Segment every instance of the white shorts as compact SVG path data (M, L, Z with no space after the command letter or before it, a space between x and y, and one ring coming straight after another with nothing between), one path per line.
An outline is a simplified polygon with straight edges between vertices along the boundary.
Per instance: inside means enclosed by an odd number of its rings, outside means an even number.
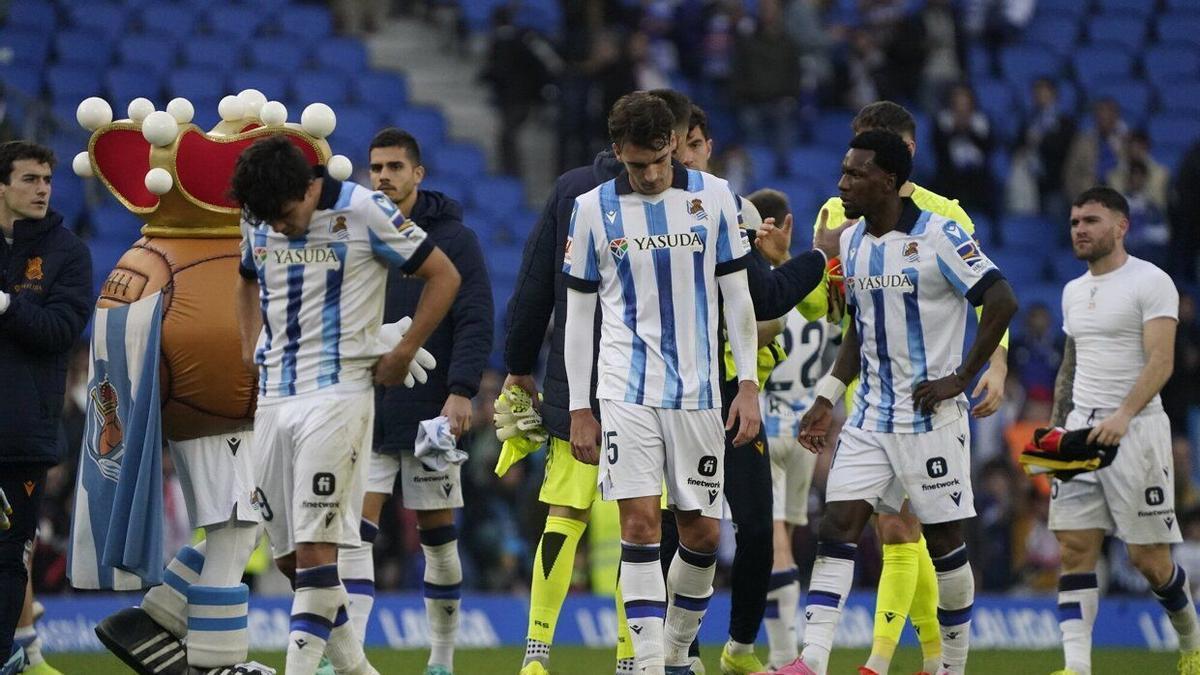
M428 469L409 450L397 456L372 452L366 492L392 495L398 474L404 479L401 489L404 507L414 510L435 510L461 508L463 503L460 475L462 466L452 464L444 471L433 471Z
M278 401L260 399L255 418L255 456L258 497L264 523L275 558L293 552L297 543L332 543L347 547L360 545L360 522L373 427L374 393L368 390L346 393L322 391Z
M930 524L962 520L975 516L969 462L970 432L966 415L928 433L887 433L862 430L848 425L841 432L827 481L826 502L863 500L869 502L879 512L898 513L906 496L910 500L912 511L922 523Z
M241 522L259 523L261 519L259 508L254 499L256 485L253 455L253 431L246 430L219 436L210 436L184 441L169 441L168 445L175 471L179 479L191 527L198 528L224 523L232 517Z
M1174 507L1174 491L1172 443L1168 417L1159 409L1153 412L1144 412L1133 419L1110 466L1063 481L1056 479L1052 482L1049 521L1051 530L1102 529L1119 537L1128 544L1142 545L1181 542L1182 538ZM1075 410L1068 416L1067 429L1076 429L1095 425L1112 411Z
M664 409L602 399L600 405L603 424L598 481L603 499L610 500L661 495L665 481L669 507L681 511L700 511L703 516L720 519L724 509L723 479L724 475L724 430L719 409L697 410Z
M773 498L773 519L796 525L806 525L808 521L808 499L818 456L804 448L795 437L772 437L767 440L771 467Z

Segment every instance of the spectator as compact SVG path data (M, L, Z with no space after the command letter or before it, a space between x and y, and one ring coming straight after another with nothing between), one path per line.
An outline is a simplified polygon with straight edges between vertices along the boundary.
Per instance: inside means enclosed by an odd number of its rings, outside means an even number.
M1165 213L1167 206L1169 175L1168 169L1151 156L1151 140L1144 131L1135 131L1127 135L1124 154L1118 159L1117 165L1107 174L1106 180L1108 185L1125 194L1128 199L1131 194L1140 194L1148 203L1160 213ZM1143 172L1137 188L1133 186L1133 164L1141 164Z
M628 44L629 56L634 72L635 87L640 90L664 89L671 87L668 71L654 56L650 37L644 32L638 31L631 36Z
M779 0L761 0L758 19L754 32L738 34L735 43L732 86L744 135L748 141L770 145L777 150L775 173L781 175L788 174L787 154L796 140L796 116L800 92L800 50L784 30L780 13ZM767 133L767 126L771 126L771 134Z
M500 118L498 145L502 170L513 175L520 173L519 136L522 127L542 98L542 89L550 83L552 72L557 69L557 58L550 47L533 32L520 29L513 22L512 10L507 6L499 6L493 13L491 34L486 65L480 76L491 88L493 102L497 108Z
M838 24L829 23L825 19L831 0L789 0L783 10L784 28L791 40L798 46L800 53L803 91L812 92L832 77L833 65L829 54L835 45L845 37L845 28Z
M1194 454L1200 452L1200 327L1197 323L1196 300L1190 293L1180 293L1179 320L1176 334L1174 368L1171 376L1162 392L1163 406L1171 422L1171 428L1174 433L1188 435L1193 454L1189 465L1200 470L1200 456ZM1200 474L1194 478L1200 480Z
M1027 310L1022 332L1014 338L1010 355L1010 361L1029 400L1045 402L1052 402L1055 381L1060 363L1063 346L1062 334L1052 322L1052 314L1045 304L1037 302Z
M1052 79L1043 77L1033 83L1033 108L1022 122L1015 151L1014 163L1028 171L1037 188L1037 202L1043 215L1056 219L1065 214L1067 201L1063 193L1063 169L1075 132L1075 120L1061 109L1057 84Z
M855 28L849 32L845 59L840 65L841 71L836 80L848 83L842 104L848 108L859 109L869 104L882 99L883 70L886 64L886 56L875 37L868 31L861 28Z
M1107 177L1110 171L1116 167L1124 152L1128 128L1121 116L1119 104L1113 98L1102 98L1093 105L1093 124L1091 128L1078 131L1071 144L1064 167L1063 186L1068 199L1099 183Z
M1002 47L1020 35L1031 20L1036 6L1036 0L964 0L962 4L966 34L971 42L984 44L991 60L992 71L998 70L998 58Z
M905 3L901 0L859 0L859 11L864 29L872 36L885 57L879 82L881 98L891 100L915 100L919 91L923 69L926 59L926 37L924 33L925 26L919 16L907 14Z
M938 192L956 197L968 212L981 212L987 214L995 223L999 204L990 162L993 145L991 125L986 115L977 109L975 95L968 86L960 84L953 87L948 94L947 107L940 111L936 117L933 138L937 167L936 183ZM999 228L993 228L993 232L999 232Z
M391 9L391 0L334 0L333 7L336 23L339 31L348 35L371 34L376 33L386 19Z
M1169 193L1168 214L1171 232L1172 251L1174 259L1172 266L1174 273L1186 279L1195 280L1197 271L1197 258L1200 253L1200 140L1196 140L1189 148L1179 162Z
M922 107L927 111L933 111L949 86L963 78L963 52L957 13L951 0L929 0L918 16L925 42L925 59L921 85Z
M1110 183L1121 185L1120 189L1125 195L1130 207L1129 230L1126 236L1126 247L1131 254L1149 261L1162 268L1168 267L1170 231L1162 208L1157 205L1150 184L1154 168L1141 159L1128 159L1110 174ZM1162 180L1165 186L1165 170Z

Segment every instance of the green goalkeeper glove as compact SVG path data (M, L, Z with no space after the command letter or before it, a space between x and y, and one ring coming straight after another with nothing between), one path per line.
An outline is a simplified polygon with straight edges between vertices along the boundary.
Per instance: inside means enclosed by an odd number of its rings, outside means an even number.
M503 476L511 466L539 448L547 442L548 434L543 425L541 416L534 407L528 393L519 387L511 386L500 394L495 404L495 412L493 419L497 432L497 436L503 443L495 470L496 476Z

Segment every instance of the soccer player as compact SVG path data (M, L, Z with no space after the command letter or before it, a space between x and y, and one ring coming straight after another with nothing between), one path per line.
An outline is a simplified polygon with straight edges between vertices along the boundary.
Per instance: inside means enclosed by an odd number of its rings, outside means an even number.
M299 149L284 137L274 136L256 142L239 156L232 180L232 195L242 207L242 252L237 307L244 360L259 367L259 390L254 439L260 498L267 532L280 569L291 570L295 589L286 665L288 674L313 675L328 644L330 662L337 673L374 674L345 612L348 597L337 570L338 547L357 546L374 410L373 382L390 387L404 381L416 352L443 319L457 292L460 278L449 258L383 194L316 174ZM388 266L425 280L425 288L406 334L389 352L379 336Z
M624 172L577 199L563 268L569 284L565 355L570 391L572 452L578 460L601 464L599 482L603 498L619 502L622 536L621 586L638 668L644 673L689 673L688 651L711 596L720 518L724 444L717 377L717 285L724 297L724 317L739 373L754 373L755 333L753 308L744 271L746 248L738 232L737 204L727 184L714 176L672 165L675 119L661 98L636 92L618 99L609 116L609 135ZM725 427L740 426L734 445L747 443L758 432L757 385L752 375L741 380ZM681 542L666 585L659 570L660 500L665 479ZM602 318L596 392L605 424L603 435L590 406L590 370L596 354L592 325L599 295Z
M348 610L359 639L363 641L374 598L374 568L372 550L382 508L400 475L405 505L416 511L420 542L425 556L424 593L432 645L426 675L448 675L452 671L454 646L458 625L462 569L458 554L454 510L463 506L459 464L450 464L442 471L429 471L413 453L419 423L444 415L456 440L470 427L472 406L492 344L493 312L490 281L478 239L462 222L462 205L440 192L419 189L425 173L418 141L405 131L389 127L377 133L369 145L369 165L372 187L388 197L397 208L426 232L429 239L448 256L463 279L449 314L430 337L426 347L442 366L429 373L429 380L416 388L385 387L377 395L376 431L363 508L360 546L343 551L338 564L351 601ZM425 283L393 268L389 270L383 321L392 322L415 313Z
M795 660L797 653L797 634L796 617L800 593L797 566L792 549L794 527L808 524L808 499L817 456L804 450L798 440L799 418L812 405L816 382L825 369L831 330L822 317L809 322L796 310L787 313L780 341L786 358L775 367L766 383L762 399L764 431L769 441L772 482L774 552L766 606L765 625L769 647L768 670ZM748 196L763 217L781 225L782 230L790 230L792 215L786 194L764 188Z
M1172 373L1179 297L1171 278L1159 268L1126 252L1123 241L1129 227L1129 204L1119 192L1107 187L1092 187L1074 199L1069 219L1074 257L1087 262L1088 271L1065 285L1062 296L1063 328L1067 338L1055 388L1052 424L1070 429L1091 428L1087 440L1120 447L1114 462L1103 469L1052 482L1049 524L1060 544L1062 563L1058 597L1059 620L1063 638L1065 668L1058 675L1091 675L1091 631L1097 612L1099 590L1095 570L1105 533L1113 533L1126 543L1131 562L1145 576L1179 636L1181 654L1179 673L1200 673L1200 628L1185 571L1172 560L1170 545L1182 541L1174 507L1174 472L1169 422L1158 394Z
M878 513L877 526L883 550L883 567L879 583L875 614L873 647L868 667L880 675L886 675L905 623L904 616L910 616L924 655L922 673L934 673L939 666L941 649L937 616L937 586L935 572L917 517L906 506L899 515ZM862 108L851 123L854 135L868 130L884 130L900 135L913 156L916 150L916 121L908 110L891 101L878 101ZM975 417L985 417L994 413L1002 401L1007 369L1007 331L972 394L983 397L970 412ZM938 195L910 181L901 186L901 196L911 198L918 208L953 220L969 234L975 233L972 221L955 200ZM819 288L805 298L798 308L807 319L814 320L827 316L832 321L845 323L841 311L840 290L826 277ZM777 265L788 259L791 230L768 225L762 228L756 241L761 251ZM846 222L846 214L840 197L831 197L822 207L814 223L814 230L823 218L832 223ZM854 384L849 388L846 403L847 410L852 407Z
M839 188L847 217L862 220L842 234L841 249L850 322L832 370L817 385L816 400L801 421L800 442L814 452L825 449L834 405L857 375L862 375L852 413L841 433L828 481L817 556L806 606L806 643L801 657L778 671L785 673L826 673L835 630L852 580L857 541L873 510L898 512L907 494L913 511L923 525L937 574L942 645L940 674L960 675L965 669L974 586L960 522L974 515L964 389L993 354L1017 305L1011 287L970 236L953 220L922 210L900 192L911 172L912 154L900 136L884 131L868 131L855 136L843 161ZM961 356L966 308L964 300L983 307L978 333L965 359Z

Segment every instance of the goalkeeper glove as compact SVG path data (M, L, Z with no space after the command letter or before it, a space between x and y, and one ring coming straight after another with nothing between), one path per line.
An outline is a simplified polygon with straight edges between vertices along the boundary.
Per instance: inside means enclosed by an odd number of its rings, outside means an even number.
M1069 431L1061 427L1036 429L1032 440L1021 454L1018 461L1028 474L1052 473L1061 480L1068 480L1083 472L1093 471L1109 466L1114 460L1119 447L1087 442L1091 427Z
M2 488L0 488L0 531L8 530L11 525L9 516L10 517L13 511Z
M828 279L827 302L827 322L836 325L840 325L845 314L846 308L845 279L841 261L837 257L828 261L826 270Z
M404 381L404 387L413 388L417 382L423 384L428 381L428 372L435 368L437 364L435 357L429 352L423 348L419 348L409 365ZM381 325L378 335L380 339L386 346L388 350L393 349L401 340L411 326L412 319L406 316L396 322Z
M543 425L541 416L533 406L531 397L526 391L516 386L510 386L500 394L495 404L495 412L493 420L497 430L497 436L503 443L495 470L496 476L503 476L511 466L539 448L548 441L548 434Z

